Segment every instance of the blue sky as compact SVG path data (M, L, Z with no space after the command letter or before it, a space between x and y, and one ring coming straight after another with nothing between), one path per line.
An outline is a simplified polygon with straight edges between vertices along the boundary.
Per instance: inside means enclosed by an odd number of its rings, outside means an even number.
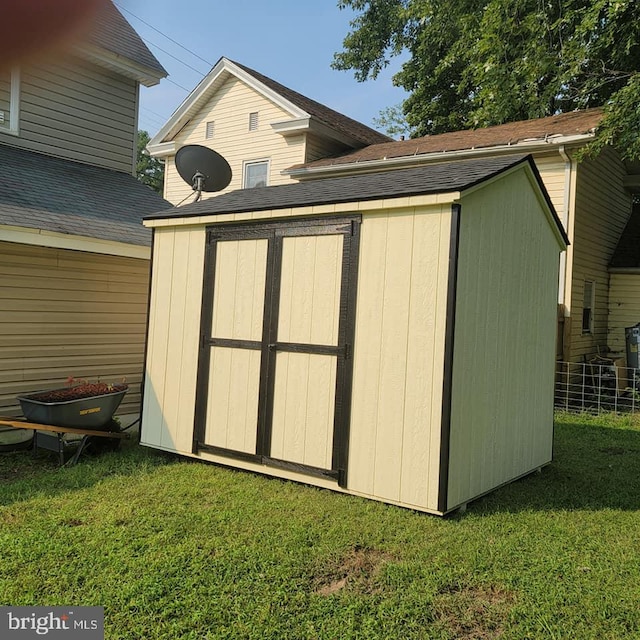
M338 9L336 0L195 0L184 2L177 0L114 0L123 14L145 41L169 73L169 79L154 87L141 89L139 127L154 134L186 96L187 92L171 82L191 90L222 55L252 68L369 126L383 108L400 103L406 94L392 85L391 77L401 64L396 60L374 81L357 83L352 72L334 71L330 66L334 52L339 51L354 13ZM191 55L143 23L139 18L189 49L208 62ZM175 56L195 69L190 69L170 56Z

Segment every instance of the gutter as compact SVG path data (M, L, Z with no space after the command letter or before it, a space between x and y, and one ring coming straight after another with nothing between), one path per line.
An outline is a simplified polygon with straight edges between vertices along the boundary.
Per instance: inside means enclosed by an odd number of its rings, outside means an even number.
M352 175L357 173L372 172L395 168L407 168L440 161L448 161L473 157L481 157L520 153L551 152L556 151L559 146L564 151L565 146L581 146L594 138L594 133L569 136L559 136L550 138L545 141L539 140L487 147L450 151L419 153L390 158L339 163L339 158L335 164L315 167L302 167L286 169L280 173L299 180L327 177L333 175Z

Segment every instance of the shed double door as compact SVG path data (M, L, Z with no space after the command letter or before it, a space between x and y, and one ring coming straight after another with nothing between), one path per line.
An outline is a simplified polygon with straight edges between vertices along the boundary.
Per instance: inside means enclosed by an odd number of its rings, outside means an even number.
M208 230L207 239L194 441L194 452L207 451L220 455L293 470L305 474L335 478L342 486L346 481L351 384L357 260L360 216L345 217L223 225Z

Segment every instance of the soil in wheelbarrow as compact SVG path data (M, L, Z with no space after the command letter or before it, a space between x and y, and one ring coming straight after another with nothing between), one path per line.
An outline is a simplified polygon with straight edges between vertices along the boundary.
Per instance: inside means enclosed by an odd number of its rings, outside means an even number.
M98 383L85 383L66 388L61 388L29 395L28 399L46 403L64 402L119 392L128 389L128 384L111 384L96 382Z

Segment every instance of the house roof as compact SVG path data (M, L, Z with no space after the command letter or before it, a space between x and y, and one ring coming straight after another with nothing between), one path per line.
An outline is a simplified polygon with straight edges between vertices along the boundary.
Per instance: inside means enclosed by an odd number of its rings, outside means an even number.
M295 174L315 169L334 166L350 165L404 158L427 157L432 154L483 149L507 148L524 143L552 143L576 136L583 138L591 137L601 120L603 113L601 108L586 109L537 119L515 122L484 128L451 132L418 138L372 145L358 150L344 153L338 156L325 158L291 168L290 173Z
M362 174L267 187L237 190L209 199L145 216L146 220L189 217L216 214L247 212L339 203L358 202L378 199L463 191L480 184L522 163L528 164L533 172L561 235L568 245L568 240L531 157L522 155L464 160L427 165L416 168Z
M194 117L221 85L222 81L231 75L236 77L291 114L292 119L301 119L308 118L315 123L323 126L353 148L389 141L389 137L283 85L243 65L222 57L176 110L165 124L149 143L149 148L172 139L192 117Z
M101 61L109 66L109 63L126 71L148 87L158 83L160 79L167 76L167 72L156 58L133 28L110 0L101 4L99 9L94 16L89 30L83 39L83 43L79 47L90 56L96 52L84 49L88 46L90 50L95 47L112 55Z
M640 269L640 203L634 203L631 215L622 233L609 265L610 269L615 270Z
M322 123L347 135L366 145L370 145L390 141L389 136L381 133L320 103L297 92L258 72L237 62L233 62L259 81Z
M0 225L28 228L144 246L150 245L150 232L141 224L142 216L172 206L156 193L129 174L64 160L0 144Z

